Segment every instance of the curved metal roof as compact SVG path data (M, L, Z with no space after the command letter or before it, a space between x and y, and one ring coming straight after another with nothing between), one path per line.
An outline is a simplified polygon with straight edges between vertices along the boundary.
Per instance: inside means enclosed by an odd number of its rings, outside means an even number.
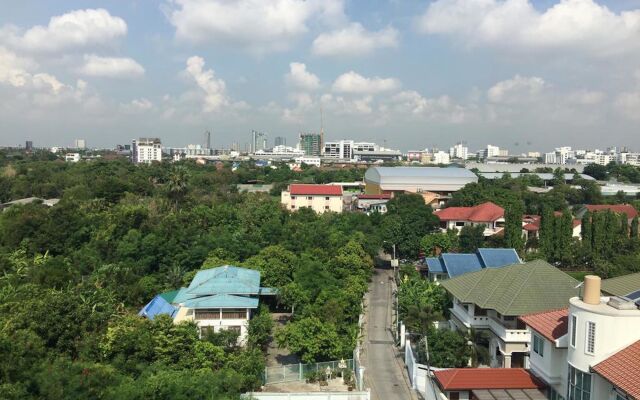
M454 191L458 190L469 183L477 182L478 178L474 173L466 169L462 168L416 167L371 167L366 172L364 177L365 183L380 185L381 189L395 191L403 190L414 191Z

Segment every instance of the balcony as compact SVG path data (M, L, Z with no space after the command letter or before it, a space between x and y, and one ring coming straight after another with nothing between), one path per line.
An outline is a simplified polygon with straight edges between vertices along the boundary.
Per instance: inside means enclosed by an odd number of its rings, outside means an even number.
M503 322L493 317L487 316L471 316L463 307L458 304L455 304L450 310L453 316L468 328L489 329L505 343L510 342L522 343L523 342L531 342L530 333L525 329L507 329L503 324Z

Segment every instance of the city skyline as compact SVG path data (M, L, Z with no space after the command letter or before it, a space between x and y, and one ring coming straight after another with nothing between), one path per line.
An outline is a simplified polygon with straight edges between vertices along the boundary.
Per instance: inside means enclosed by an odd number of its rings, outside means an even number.
M37 146L69 145L77 138L85 138L90 147L109 147L142 136L161 137L164 144L175 146L202 142L204 130L211 130L214 148L250 142L251 129L269 133L270 144L278 135L295 144L299 132L320 131L320 108L323 107L326 141L346 139L374 142L405 150L437 146L444 150L462 139L474 150L488 143L508 148L512 152L545 151L568 144L583 148L605 148L612 145L640 148L640 31L640 1L590 1L452 0L395 2L317 1L278 0L273 2L176 0L165 2L70 1L60 5L31 2L6 10L0 18L0 146L19 145L30 139Z

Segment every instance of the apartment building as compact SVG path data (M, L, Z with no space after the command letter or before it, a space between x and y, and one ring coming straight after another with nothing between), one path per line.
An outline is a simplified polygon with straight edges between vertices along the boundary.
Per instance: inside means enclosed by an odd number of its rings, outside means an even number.
M132 145L132 161L137 164L143 163L162 162L162 146L160 138L140 138L137 140L133 140Z
M342 213L343 209L343 190L341 186L337 185L301 184L291 184L287 190L281 193L281 203L287 210L296 211L305 207L310 208L317 213L332 212Z

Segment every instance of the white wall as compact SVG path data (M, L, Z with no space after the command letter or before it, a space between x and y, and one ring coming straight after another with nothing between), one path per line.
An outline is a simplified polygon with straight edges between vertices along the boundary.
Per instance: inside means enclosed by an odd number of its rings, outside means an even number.
M287 210L296 211L304 207L312 208L316 213L333 212L341 213L343 210L343 200L342 196L310 195L298 195L292 196L289 191L283 191L281 194L281 204L283 204Z

